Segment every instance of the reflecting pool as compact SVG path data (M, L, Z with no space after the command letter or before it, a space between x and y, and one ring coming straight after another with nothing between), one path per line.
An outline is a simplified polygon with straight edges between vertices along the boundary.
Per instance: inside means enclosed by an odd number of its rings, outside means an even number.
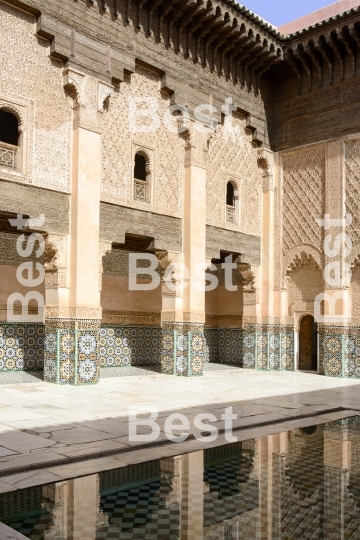
M0 495L0 520L31 540L237 540L268 539L290 540L317 539L360 539L360 417L351 417L322 424L158 460L151 460L151 448L148 461L62 482L20 490Z

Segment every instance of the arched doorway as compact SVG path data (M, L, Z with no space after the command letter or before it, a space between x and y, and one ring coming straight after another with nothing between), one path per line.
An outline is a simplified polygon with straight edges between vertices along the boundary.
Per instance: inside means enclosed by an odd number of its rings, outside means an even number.
M299 369L309 371L317 371L317 325L313 316L307 315L302 319L300 324L299 349Z

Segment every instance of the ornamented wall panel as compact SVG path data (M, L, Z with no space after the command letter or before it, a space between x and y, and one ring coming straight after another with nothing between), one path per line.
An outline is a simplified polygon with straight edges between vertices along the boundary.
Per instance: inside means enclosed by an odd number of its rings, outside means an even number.
M161 373L179 376L201 376L203 373L203 367L207 357L207 353L206 340L203 329L199 324L197 329L195 325L191 325L180 323L175 323L175 328L170 322L170 325L164 325L162 329L161 346Z
M206 354L205 363L227 363L236 364L242 366L243 364L243 329L230 329L206 328L204 332L206 345Z
M45 345L44 380L48 382L53 382L59 384L92 384L97 382L99 378L99 362L98 358L99 338L99 330L90 329L50 328L46 327L45 332Z
M0 372L7 371L21 371L42 370L44 366L44 325L28 324L1 323L0 328Z
M37 258L36 255L36 248L38 244L36 243L31 255L28 257L22 257L18 254L16 244L17 244L18 234L9 233L0 231L0 265L10 266L17 267L24 262L31 261L36 261L45 264L45 257ZM24 241L23 246L26 245Z
M346 141L345 148L346 184L346 212L352 215L352 223L347 227L346 231L350 236L355 248L360 240L360 140ZM358 257L359 253L353 253L354 257Z
M284 257L293 248L299 245L308 244L320 250L322 249L322 230L315 220L322 218L324 214L325 190L325 147L306 149L296 153L282 155L282 162L282 198L283 209L282 221L283 225L282 232L282 252Z
M104 275L114 276L121 277L129 278L129 276L134 274L134 268L131 266L129 258L129 251L121 250L114 250L107 253L103 258L103 271ZM136 266L138 268L148 268L150 263L148 260L138 260ZM137 274L138 278L150 279L150 276L147 274ZM161 269L159 264L158 267L155 271L160 273Z
M100 331L100 340L99 357L100 367L111 367L133 365L149 365L160 364L160 360L161 338L162 332L161 328L145 327L147 328L136 327L103 326Z
M243 367L249 369L290 371L294 371L294 336L293 327L289 326L261 325L250 325L246 324L244 329L243 350Z
M103 172L102 199L110 202L138 207L138 203L133 200L133 171L132 140L137 146L143 145L154 149L154 161L151 165L151 180L154 184L152 189L153 199L149 209L172 215L181 215L181 193L184 157L184 142L178 134L171 133L163 123L164 113L170 105L170 99L168 95L160 92L160 75L137 66L135 73L128 77L120 86L119 92L111 98L109 108L101 120L103 132ZM129 111L135 106L139 109L150 109L159 120L159 124L156 130L148 133L136 132L131 132ZM137 121L142 125L147 122L144 118ZM148 124L152 124L150 118ZM140 203L143 210L144 205Z
M350 288L352 307L352 316L360 319L360 266L356 266L352 273L352 279Z
M324 283L322 274L320 269L313 265L305 264L292 273L288 282L288 287L289 315L292 315L292 308L298 302L304 302L313 304L316 296L324 291Z
M71 108L63 88L62 63L49 58L50 42L35 37L36 27L35 17L4 4L0 4L0 26L2 30L0 36L1 91L6 91L6 100L16 102L20 97L30 101L35 107L29 105L24 130L27 135L24 145L28 144L27 153L27 167L24 175L17 175L16 180L60 191L70 191L70 152L71 130ZM6 178L11 179L11 173Z
M209 144L207 171L207 223L217 226L226 226L225 208L227 175L233 175L241 179L241 185L238 186L240 199L240 225L241 231L254 235L260 235L261 215L261 176L259 172L257 158L257 151L252 142L252 134L247 131L245 118L239 114L233 114L232 125L219 125L215 133L210 139Z

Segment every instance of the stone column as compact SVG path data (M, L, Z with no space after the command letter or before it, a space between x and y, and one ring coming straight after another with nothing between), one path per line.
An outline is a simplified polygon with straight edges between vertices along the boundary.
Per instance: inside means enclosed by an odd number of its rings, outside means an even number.
M180 540L202 540L203 536L203 510L204 488L204 482L203 478L204 472L204 451L199 451L193 453L182 455L180 459L180 532Z
M346 247L344 242L339 253L334 250L334 241L337 235L346 233L345 199L346 195L345 186L345 169L344 144L342 140L337 140L326 145L325 216L323 222L325 245L329 234L332 238L324 252L325 282L325 294L330 300L324 302L324 316L319 328L320 373L331 376L344 376L346 371L345 362L346 353L344 343L348 330L348 324L351 317L350 286L350 277L346 269ZM336 265L340 271L338 275L339 283L331 280L336 277ZM331 303L331 299L340 299L335 303Z
M338 426L339 430L324 430L324 514L323 518L324 534L324 538L330 538L336 540L343 540L345 537L345 513L347 505L346 496L346 487L348 483L348 475L351 468L351 442L347 440L347 428L343 426Z
M266 317L272 317L275 315L274 302L274 239L275 235L274 188L273 160L274 162L273 152L261 147L258 151L258 163L262 172L263 181L262 210L261 274L261 295L262 315Z
M270 435L259 438L259 511L260 515L259 532L259 539L264 540L272 540L273 502L273 464L274 436Z
M281 538L282 520L282 493L281 491L283 478L285 473L285 457L288 453L288 442L289 432L282 432L284 433L279 433L272 436L273 442L272 471L272 538Z
M205 340L204 335L205 313L205 269L206 247L206 167L205 163L206 137L203 126L191 121L186 133L186 156L184 174L183 215L182 253L174 255L169 254L168 258L174 257L175 262L183 263L187 276L177 271L175 279L180 288L177 292L169 291L163 287L163 298L162 321L163 335L162 360L163 372L188 376L202 374L205 355ZM203 282L196 275L196 268L199 264L203 265ZM180 283L184 284L182 293Z
M244 328L243 351L243 366L246 368L258 368L263 369L267 368L267 345L263 338L259 339L263 331L261 323L260 284L260 266L248 265L240 264L238 267L240 278L243 284L243 322Z
M48 263L45 320L45 380L65 384L83 384L96 383L99 376L98 351L99 331L101 320L99 281L99 238L101 159L101 135L99 125L99 117L102 113L104 100L112 92L112 88L91 76L79 72L70 68L64 71L64 86L74 97L73 118L72 175L71 196L70 236L56 239L49 238L49 259Z
M55 538L70 538L73 540L95 540L97 528L106 523L107 519L99 510L100 497L99 492L99 478L98 474L76 479L43 487L43 504L52 516L53 525L45 534L44 540L51 540Z

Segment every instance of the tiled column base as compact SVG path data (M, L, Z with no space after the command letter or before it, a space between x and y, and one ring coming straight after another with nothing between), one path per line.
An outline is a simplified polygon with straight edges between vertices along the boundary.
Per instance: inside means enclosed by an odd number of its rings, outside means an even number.
M278 325L272 325L246 324L244 329L243 348L243 368L265 370L288 371L294 371L295 367L294 358L294 330L292 326Z
M164 323L162 328L161 351L161 369L162 373L182 376L191 376L202 375L203 371L203 367L206 357L206 346L204 332L204 325L195 323Z
M53 319L46 321L45 328L45 344L44 377L44 381L60 384L72 384L76 385L85 384L93 384L97 382L99 378L99 361L98 357L99 335L101 321L95 320Z
M319 325L319 343L320 365L320 373L333 377L341 377L360 378L360 327L331 326Z

